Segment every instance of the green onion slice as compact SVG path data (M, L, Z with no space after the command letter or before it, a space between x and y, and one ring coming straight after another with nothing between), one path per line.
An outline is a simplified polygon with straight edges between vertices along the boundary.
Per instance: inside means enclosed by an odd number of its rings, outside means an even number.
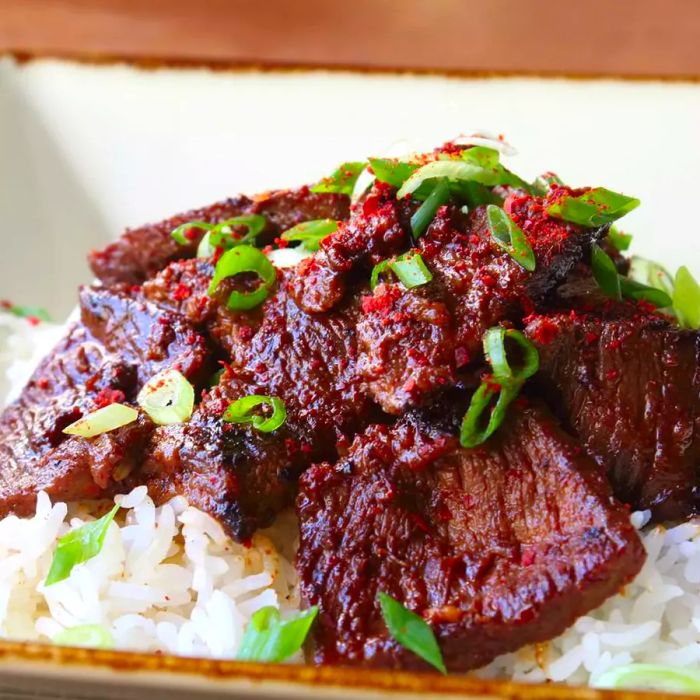
M578 196L565 195L547 208L547 213L551 216L588 227L596 227L613 222L639 206L640 200L603 188L594 188Z
M214 228L214 225L207 222L195 220L180 225L171 231L171 237L178 243L182 245L188 245L193 242L184 234L192 228L204 231L209 231Z
M432 628L418 615L409 610L394 598L380 591L378 598L383 618L391 636L403 646L444 674L447 672L440 648Z
M201 240L197 252L197 257L204 258L212 257L218 248L229 249L235 246L247 243L253 243L258 234L264 229L267 223L264 216L252 214L230 218L212 226ZM246 227L247 231L243 236L234 236L234 228Z
M418 239L426 230L434 218L439 208L449 200L450 194L450 190L448 181L444 179L438 179L430 194L412 216L410 221L414 239Z
M400 188L404 183L420 166L415 164L392 159L370 158L369 162L377 180L385 183L397 188Z
M522 230L503 209L490 203L486 208L487 221L491 235L498 245L508 252L511 257L526 270L532 272L536 266L535 256L525 234Z
M374 266L371 274L370 283L371 289L374 289L378 283L381 275L389 271L393 272L402 284L408 289L410 289L430 282L433 278L432 274L425 264L420 254L415 252L408 252L395 259L383 261Z
M598 245L593 245L591 262L593 275L601 290L608 296L614 299L621 300L622 298L621 278L613 261Z
M301 649L306 639L318 613L318 608L315 606L289 620L282 620L279 611L270 605L255 612L247 626L239 649L236 658L242 661L248 661L278 663L284 661Z
M312 192L321 193L327 192L344 194L350 196L353 192L355 184L359 176L366 166L366 162L345 162L338 167L331 175L323 179L318 183L310 188Z
M104 626L97 624L89 624L68 628L60 632L52 638L52 642L56 644L66 646L110 649L115 646L114 638L109 630Z
M549 193L553 185L563 186L564 183L555 173L549 172L538 176L530 186L531 192L536 195L544 197Z
M681 326L692 329L696 329L700 328L700 286L689 271L687 267L683 266L678 269L675 279L675 288L673 294L673 308Z
M492 368L494 376L497 382L518 381L524 381L535 374L539 368L539 354L533 343L525 337L523 333L514 329L506 329L497 325L486 332L483 339L483 345L486 358ZM507 356L506 340L510 340L518 346L522 354L521 366L514 371Z
M116 402L88 414L63 429L64 434L79 436L85 438L91 438L118 428L136 421L138 417L138 411L131 407Z
M635 663L624 666L610 668L592 679L591 685L595 688L652 690L693 694L700 693L700 670L692 668L676 667L652 664Z
M223 416L223 421L234 423L252 424L258 431L267 433L276 430L285 423L287 414L284 402L280 398L263 395L250 395L238 399L229 405ZM272 409L272 413L268 418L252 411L258 407L265 405Z
M321 240L322 240L338 229L338 223L336 220L328 219L321 219L303 222L293 227L282 233L281 238L286 241L293 242L297 241L301 242L306 250L313 251L319 250Z
M483 443L498 429L505 419L508 407L518 394L522 385L520 381L496 383L494 378L490 381L487 379L481 383L473 395L470 404L462 422L460 433L460 444L466 448L472 448Z
M235 290L230 293L227 303L228 308L236 310L249 310L261 304L268 296L276 280L276 272L274 266L262 252L249 245L239 245L225 252L217 263L214 275L208 290L209 295L213 294L223 279L247 272L256 273L260 279L260 285L253 292L242 292Z
M42 307L26 306L16 306L18 305L9 307L9 313L20 318L35 318L45 322L49 322L52 320L50 315L47 310Z
M594 277L602 291L608 296L614 299L620 300L624 297L638 301L646 301L660 308L670 307L672 303L672 298L667 292L660 288L646 285L634 279L621 276L618 272L613 260L599 246L594 245L592 249L592 269Z
M49 586L68 578L72 570L76 565L86 562L99 554L103 546L107 531L120 507L116 504L106 515L99 519L85 524L61 537L58 541L49 572L44 585Z
M632 256L629 275L629 278L636 281L662 291L672 297L674 292L674 281L672 276L665 267L656 262L637 256Z
M631 244L633 237L631 234L627 234L618 230L615 226L611 226L607 236L607 239L614 248L620 252L623 252L628 250Z
M138 403L156 425L167 425L181 423L189 420L193 412L195 397L194 387L179 371L172 369L166 369L155 376L146 383L139 393L137 399Z
M373 291L380 281L380 277L390 271L390 265L392 261L389 259L382 261L374 266L371 273L370 282L370 286Z

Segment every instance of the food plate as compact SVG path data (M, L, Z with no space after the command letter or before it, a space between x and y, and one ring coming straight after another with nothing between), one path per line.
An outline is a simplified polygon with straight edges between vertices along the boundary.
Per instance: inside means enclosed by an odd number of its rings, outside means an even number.
M1 67L3 130L0 143L5 169L0 204L3 225L2 294L32 304L47 305L59 317L73 304L75 283L89 279L83 262L85 249L116 235L123 228L230 195L316 180L340 161L375 153L400 155L475 129L503 133L521 152L517 170L530 177L553 164L568 181L600 183L640 196L645 205L624 222L635 234L635 252L652 256L673 267L684 263L697 270L700 259L694 240L692 205L685 202L685 184L700 167L700 138L694 129L700 115L700 86L692 84L517 80L467 80L450 78L314 73L219 73L163 70L146 72L123 66L79 66L44 61L18 66L8 60ZM1 646L5 684L43 692L124 697L128 686L136 695L148 686L163 694L199 690L243 697L354 695L461 693L468 697L596 697L595 691L545 686L518 686L465 679L288 667L271 667L77 651L5 643Z

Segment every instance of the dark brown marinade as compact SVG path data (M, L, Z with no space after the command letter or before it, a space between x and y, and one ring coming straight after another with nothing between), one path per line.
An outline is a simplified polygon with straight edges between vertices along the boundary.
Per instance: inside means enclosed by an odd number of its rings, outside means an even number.
M301 479L297 507L301 523L301 540L297 561L305 604L320 606L316 635L316 661L322 663L425 669L427 665L389 636L377 602L377 593L387 593L427 620L437 635L448 669L462 671L482 666L498 655L558 635L577 618L616 592L640 570L645 552L624 508L611 498L609 487L599 469L542 409L519 406L487 446L467 451L459 446L453 430L409 413L392 427L373 425L355 440L347 455L336 464L319 464L306 471Z
M118 240L102 249L91 251L88 257L89 264L97 278L105 284L123 283L140 284L160 270L170 261L194 256L199 242L205 233L193 227L188 235L191 241L188 245L181 245L171 237L171 233L176 227L194 220L214 223L245 214L259 214L267 219L266 229L258 236L261 244L271 243L275 236L297 224L307 220L328 218L341 220L347 216L349 208L349 197L338 194L319 194L311 192L307 186L294 190L273 191L253 198L242 196L228 199L210 206L184 213L158 223L126 231Z

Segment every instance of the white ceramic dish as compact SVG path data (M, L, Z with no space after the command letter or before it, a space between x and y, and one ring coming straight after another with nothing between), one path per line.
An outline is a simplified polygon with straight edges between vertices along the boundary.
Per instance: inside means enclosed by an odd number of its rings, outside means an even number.
M60 318L75 304L75 285L90 278L84 259L86 250L117 235L122 229L235 194L314 181L344 160L430 147L459 134L482 129L504 134L521 152L511 167L528 177L553 168L569 183L603 185L641 197L644 205L624 221L635 237L634 251L673 266L685 264L700 273L700 246L696 245L695 184L700 165L700 84L520 79L467 79L313 72L211 72L203 70L140 70L125 66L88 66L49 61L18 65L8 58L0 63L0 298L47 306ZM195 694L244 698L378 697L561 698L599 698L597 691L546 686L531 687L400 674L245 665L67 650L0 642L0 698L39 697L191 697Z

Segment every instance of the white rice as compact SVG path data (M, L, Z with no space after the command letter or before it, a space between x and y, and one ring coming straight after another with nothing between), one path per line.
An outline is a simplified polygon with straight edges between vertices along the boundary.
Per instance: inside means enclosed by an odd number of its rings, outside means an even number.
M38 497L35 517L20 520L12 515L0 520L0 637L49 641L65 629L84 624L101 624L113 634L116 648L234 659L248 619L256 610L272 604L288 616L299 609L298 585L293 563L297 527L292 513L283 514L272 529L256 534L249 549L230 540L216 521L179 498L157 509L142 486L117 499L124 509L110 528L101 554L74 569L68 579L47 588L43 585L57 539L95 515L95 506L52 504L44 493ZM476 674L532 682L554 681L586 685L610 668L635 662L654 663L686 667L700 664L700 520L670 528L647 527L649 512L637 512L631 518L641 532L649 560L628 589L578 621L560 637L546 644L500 657ZM45 354L60 333L60 328L36 327L0 313L0 360L9 374L11 392L16 394L39 356Z

